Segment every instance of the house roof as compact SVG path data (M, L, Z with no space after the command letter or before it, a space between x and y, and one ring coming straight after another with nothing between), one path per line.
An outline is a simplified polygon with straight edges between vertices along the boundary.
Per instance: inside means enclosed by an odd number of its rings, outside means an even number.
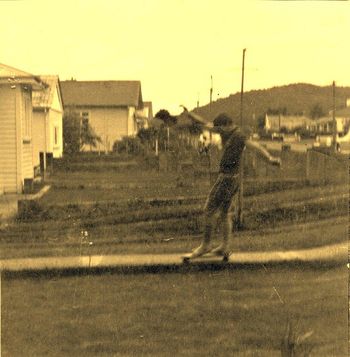
M4 64L0 64L0 83L7 83L11 85L22 84L26 84L32 86L33 89L41 89L46 86L39 77L32 74L15 68Z
M68 81L60 81L63 100L66 106L96 106L94 107L105 106L119 107L122 106L134 106L138 108L142 108L142 100L141 85L140 81L83 81L70 80Z
M3 64L0 63L0 77L14 77L12 76L21 77L33 77L33 74L15 68L7 65Z
M40 79L47 84L47 88L43 90L39 91L33 91L32 95L33 107L34 108L50 108L52 104L56 88L59 87L59 77L56 75L42 75L41 74Z

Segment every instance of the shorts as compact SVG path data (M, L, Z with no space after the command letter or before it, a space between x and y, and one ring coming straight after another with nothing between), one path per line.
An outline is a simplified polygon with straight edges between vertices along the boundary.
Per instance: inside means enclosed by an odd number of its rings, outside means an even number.
M226 215L229 211L234 195L238 192L239 186L239 175L235 175L219 174L217 179L210 192L206 202L204 208L205 213L214 214L219 210Z

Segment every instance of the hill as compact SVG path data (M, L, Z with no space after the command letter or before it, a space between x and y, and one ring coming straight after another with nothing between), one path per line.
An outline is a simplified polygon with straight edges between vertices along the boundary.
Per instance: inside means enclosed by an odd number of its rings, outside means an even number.
M323 87L310 84L298 83L261 90L254 90L244 93L243 108L243 119L246 125L252 126L256 126L258 118L264 116L269 109L275 110L279 108L283 108L286 114L294 115L304 113L309 116L312 108L316 105L320 106L326 114L332 109L333 102L332 91L332 86L325 86ZM233 117L238 125L239 124L240 112L240 92L219 100L212 102L211 109L209 104L194 109L193 111L206 118L212 120L220 113L225 112ZM344 108L346 104L346 98L350 98L350 87L336 87L336 109Z

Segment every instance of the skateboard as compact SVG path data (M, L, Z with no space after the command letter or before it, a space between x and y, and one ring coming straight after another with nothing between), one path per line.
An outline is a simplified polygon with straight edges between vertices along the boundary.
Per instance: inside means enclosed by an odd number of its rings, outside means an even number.
M191 253L187 254L182 256L183 262L184 263L188 263L192 261L205 262L228 262L231 254L231 252L230 252L227 254L223 255L219 255L209 252L202 255L192 258L191 257Z

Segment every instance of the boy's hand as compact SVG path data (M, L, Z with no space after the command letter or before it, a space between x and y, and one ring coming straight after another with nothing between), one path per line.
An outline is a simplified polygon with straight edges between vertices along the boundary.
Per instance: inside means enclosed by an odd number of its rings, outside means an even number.
M280 167L281 165L281 159L278 157L271 157L270 160L270 162L272 165Z

